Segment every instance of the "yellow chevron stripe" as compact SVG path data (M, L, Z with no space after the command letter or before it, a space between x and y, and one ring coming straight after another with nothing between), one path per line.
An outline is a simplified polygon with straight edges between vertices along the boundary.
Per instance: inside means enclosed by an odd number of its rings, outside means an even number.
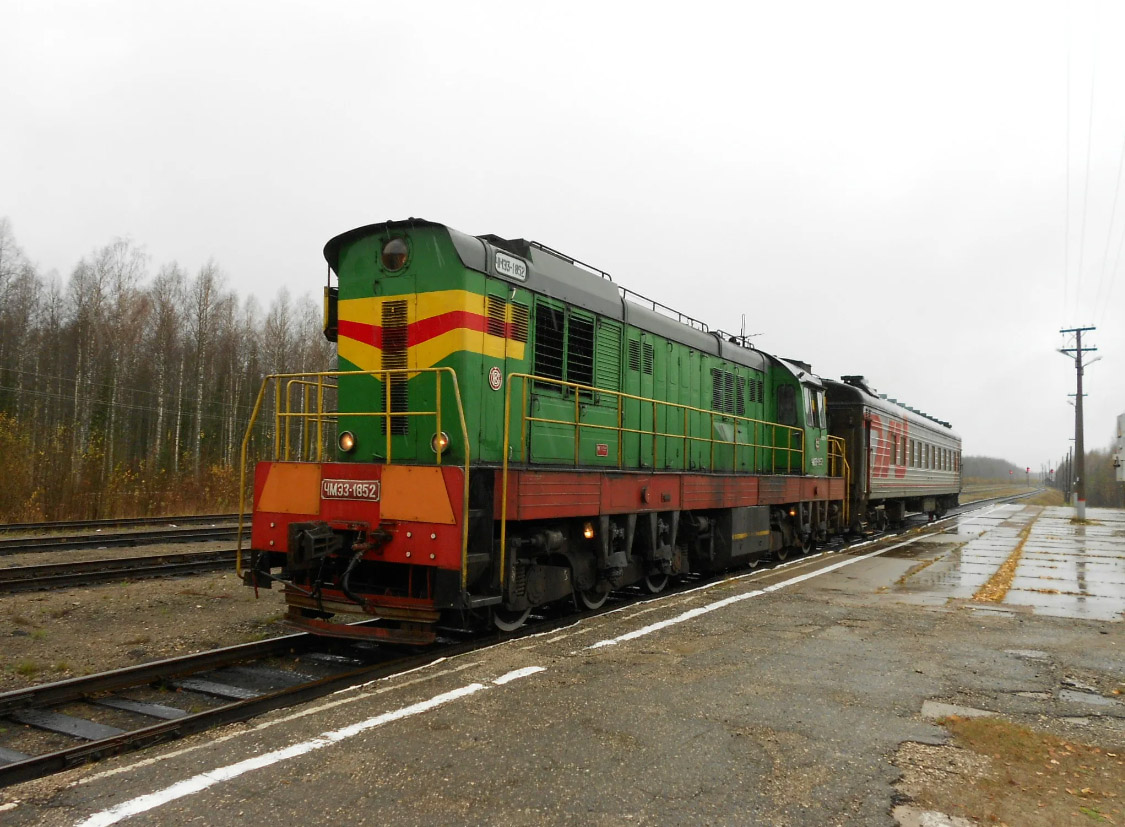
M515 342L465 329L449 331L423 343L409 348L407 358L407 368L423 368L432 367L456 352L466 351L502 361L506 358L521 360L525 357L526 347L524 343ZM340 357L354 364L360 370L378 371L382 369L382 353L378 348L342 337L337 344Z
M485 298L483 294L460 290L447 290L415 294L409 294L342 300L338 303L339 318L367 324L381 324L381 305L388 301L407 301L409 323L457 310L462 310L485 315Z
M340 319L364 324L381 325L383 302L407 300L407 324L460 309L486 316L485 295L462 290L448 290L425 293L343 300L338 303L338 314ZM430 368L457 351L466 351L501 360L508 358L521 360L525 358L526 344L502 337L463 328L447 332L407 350L407 368ZM338 342L339 356L356 365L359 370L382 370L382 354L379 348L341 335ZM511 325L513 318L512 305L506 303L505 321Z

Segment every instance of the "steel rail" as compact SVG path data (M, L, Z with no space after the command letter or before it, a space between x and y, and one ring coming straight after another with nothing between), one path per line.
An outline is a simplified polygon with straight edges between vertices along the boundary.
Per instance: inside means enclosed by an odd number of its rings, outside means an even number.
M232 540L238 536L238 528L233 524L225 526L100 534L0 538L0 555L86 549L91 548L140 546L161 543L197 542Z
M136 526L187 525L203 523L223 523L236 521L238 515L234 513L218 514L150 517L132 518L117 518L39 522L7 523L0 524L0 533L70 531L80 529L89 529Z
M53 589L113 581L193 574L233 568L237 553L236 548L223 550L125 558L116 558L63 563L0 568L0 593L7 593Z
M432 662L474 650L498 641L499 634L489 634L466 641L456 642L421 653L396 657L263 694L253 698L226 703L214 708L116 735L0 766L0 787L31 780L105 757L154 745L230 723L244 721L270 711L317 699L347 687L421 667ZM25 709L43 708L86 699L94 695L248 662L297 649L308 650L319 640L313 635L302 633L212 651L0 694L0 716ZM512 638L541 631L541 627L530 627ZM558 624L571 623L573 618L564 618Z

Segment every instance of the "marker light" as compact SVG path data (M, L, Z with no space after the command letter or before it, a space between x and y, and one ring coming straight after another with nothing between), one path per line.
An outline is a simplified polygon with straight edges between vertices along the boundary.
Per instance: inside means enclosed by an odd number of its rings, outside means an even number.
M381 261L383 268L389 271L394 272L403 268L407 260L409 251L407 244L402 238L393 238L383 246L381 254Z
M594 538L595 534L594 526L591 522L587 522L584 526L583 533L584 538L588 540Z
M356 440L354 434L349 431L344 431L339 435L338 442L340 449L345 453L350 452L355 448Z
M431 449L437 454L442 454L449 448L450 438L446 432L442 431L434 434L431 440Z

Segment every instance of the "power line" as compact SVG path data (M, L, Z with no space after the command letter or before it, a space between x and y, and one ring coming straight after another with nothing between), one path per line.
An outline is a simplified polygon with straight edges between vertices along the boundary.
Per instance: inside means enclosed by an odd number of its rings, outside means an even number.
M1107 276L1111 271L1107 271L1108 255L1113 235L1119 194L1121 183L1122 171L1125 167L1125 136L1123 136L1122 144L1117 175L1115 181L1115 186L1110 218L1098 287L1095 302L1095 307L1102 307L1101 315L1104 316L1105 311L1101 304L1102 292L1107 280ZM1125 238L1125 228L1123 228L1123 238ZM1116 268L1116 260L1115 258L1114 271Z
M1098 59L1098 40L1097 35L1098 13L1100 6L1100 0L1095 5L1094 21L1091 30L1092 52L1092 63L1091 67L1086 162L1078 267L1075 294L1075 315L1078 315L1083 274L1086 231L1086 226L1092 146L1092 130L1094 118L1094 98L1096 74Z
M1070 202L1071 138L1071 27L1070 16L1067 12L1066 41L1066 142L1065 173L1066 190L1065 205L1064 256L1064 299L1062 305L1064 313L1068 304L1068 299L1070 220L1071 207Z
M1123 229L1116 254L1113 267L1111 269L1105 301L1100 314L1099 323L1104 318L1110 303L1116 281L1118 268L1123 248L1125 248L1125 229Z

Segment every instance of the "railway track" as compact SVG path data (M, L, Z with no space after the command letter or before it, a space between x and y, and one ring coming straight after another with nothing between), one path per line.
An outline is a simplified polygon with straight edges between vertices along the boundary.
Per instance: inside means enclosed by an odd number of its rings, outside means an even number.
M166 741L229 723L245 720L272 710L314 699L351 685L427 663L449 653L434 651L419 655L350 646L343 651L335 642L300 634L206 652L0 694L0 717L9 733L0 749L0 787L31 780L87 762Z
M89 585L126 579L142 579L172 576L182 576L231 569L238 553L234 548L225 550L93 560L76 562L0 568L0 593L26 592Z
M508 639L541 633L617 609L636 596L617 593L601 609L539 618L517 632L504 635L493 633L465 634L466 630L444 630L438 644L420 653L401 647L350 641L329 640L305 634L296 634L8 692L0 694L0 787L31 780L95 760L161 743L229 723L247 720L266 712L312 700L343 688L407 670ZM709 578L691 577L651 599L661 599L714 582L747 575L745 568ZM913 518L902 528L859 537L855 543L892 539L901 534L927 526L925 518ZM980 508L986 502L1019 499L1008 495L957 507L953 515ZM846 552L849 544L834 543L831 550Z
M51 535L31 537L14 537L0 538L0 556L6 555L37 552L77 550L95 548L131 547L163 543L220 541L234 541L238 532L237 524L202 527L165 529L153 531L143 531L70 535Z
M131 518L12 523L0 524L0 534L11 533L73 531L91 529L161 526L181 526L220 523L229 523L237 521L238 516L235 512L223 514L193 515L162 517Z

